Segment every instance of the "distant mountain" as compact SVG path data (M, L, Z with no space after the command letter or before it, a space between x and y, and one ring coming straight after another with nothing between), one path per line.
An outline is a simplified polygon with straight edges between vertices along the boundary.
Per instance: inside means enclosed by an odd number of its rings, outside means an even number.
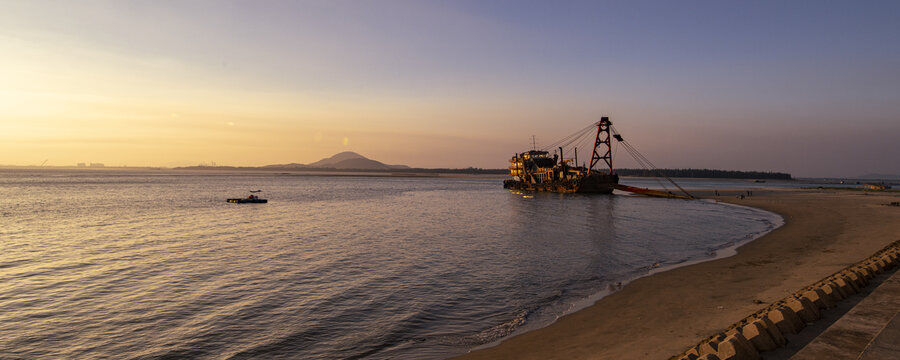
M375 160L372 160L354 152L347 151L336 154L330 157L306 165L294 163L288 164L268 165L263 168L280 168L307 169L311 168L320 169L355 170L386 170L409 169L409 166L403 165L388 165Z
M331 166L346 160L364 159L368 160L367 158L357 153L349 151L339 153L327 158L325 158L307 165L313 167L331 167Z

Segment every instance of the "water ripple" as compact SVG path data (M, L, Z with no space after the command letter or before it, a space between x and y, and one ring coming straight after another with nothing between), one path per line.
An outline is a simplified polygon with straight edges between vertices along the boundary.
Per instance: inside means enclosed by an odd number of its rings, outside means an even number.
M0 334L0 358L128 358L132 359L215 358L427 359L448 357L519 331L551 322L578 302L595 296L616 282L642 275L654 268L705 257L730 244L742 242L777 225L777 218L751 209L700 202L611 196L536 194L529 199L503 190L497 180L287 176L283 175L188 175L180 173L104 173L73 171L61 173L31 172L0 172L0 207L11 225L3 229L0 259ZM258 187L265 190L269 204L227 204L224 199Z

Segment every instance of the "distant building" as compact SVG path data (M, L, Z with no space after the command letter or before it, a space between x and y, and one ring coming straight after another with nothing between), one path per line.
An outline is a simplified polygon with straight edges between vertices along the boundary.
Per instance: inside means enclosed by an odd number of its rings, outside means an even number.
M90 163L90 167L99 168L101 168L105 166L103 163Z
M82 162L76 164L78 165L76 166L81 167L86 167L86 163Z

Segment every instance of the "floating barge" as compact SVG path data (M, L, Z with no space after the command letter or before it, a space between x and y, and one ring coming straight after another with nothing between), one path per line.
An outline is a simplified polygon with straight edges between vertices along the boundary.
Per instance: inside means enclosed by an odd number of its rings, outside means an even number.
M504 188L517 190L568 193L594 193L611 194L618 182L620 177L613 173L610 135L610 122L608 117L602 117L600 122L596 123L597 131L590 167L577 166L577 149L575 155L575 159L562 159L562 146L559 153L550 158L549 152L542 150L532 150L517 154L510 159L510 175L514 179L504 180ZM608 172L593 169L602 159L609 168ZM605 155L600 155L598 148L605 151Z
M645 168L655 166L622 138L612 127L612 123L608 117L602 117L600 121L566 138L559 143L558 152L551 157L549 151L534 149L516 154L509 161L510 179L503 181L503 188L524 191L535 191L565 193L588 193L611 194L614 189L652 197L687 199L694 198L669 178L663 176L685 194L683 195L619 184L619 176L613 172L613 164L611 139L615 139ZM564 159L564 147L585 138L596 125L596 134L589 166L578 166L577 147L573 151L574 159ZM604 170L595 169L601 162L606 165Z

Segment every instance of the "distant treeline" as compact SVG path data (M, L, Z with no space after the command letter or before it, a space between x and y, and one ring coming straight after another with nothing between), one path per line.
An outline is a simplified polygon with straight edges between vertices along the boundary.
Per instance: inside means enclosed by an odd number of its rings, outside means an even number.
M787 173L773 172L745 171L722 170L708 169L659 169L655 170L637 169L616 169L616 173L622 176L651 177L657 177L661 174L668 177L691 178L720 178L743 179L762 179L785 180L792 180L791 175Z
M320 168L259 167L205 166L176 167L175 170L218 170L257 171L261 170L268 171L292 171L315 172L348 172L371 173L418 174L426 173L439 174L509 174L509 169L488 169L471 167L467 168L416 168L394 169L337 169L324 167ZM634 169L616 169L615 171L619 176L653 177L665 176L683 178L717 178L750 179L792 180L791 175L786 173L747 171L740 171L705 169L660 169L656 170Z
M175 170L217 170L240 171L272 171L270 172L285 171L316 172L341 172L364 173L385 173L408 174L417 174L421 173L436 174L444 173L447 174L509 174L509 169L487 169L470 167L468 168L409 168L387 169L341 169L326 167L246 167L224 166L189 166L172 168Z
M789 173L749 171L717 170L713 169L659 169L655 170L637 169L615 169L615 173L621 176L648 177L657 177L662 176L684 178L716 178L751 179L793 180ZM509 174L509 169L486 169L469 167L461 169L430 169L416 168L393 170L391 172L400 173L406 172L413 173L426 173L430 172L443 173L486 174Z
M467 168L422 168L394 169L390 171L393 173L434 173L457 174L509 174L510 170L506 169L488 169L469 167Z

